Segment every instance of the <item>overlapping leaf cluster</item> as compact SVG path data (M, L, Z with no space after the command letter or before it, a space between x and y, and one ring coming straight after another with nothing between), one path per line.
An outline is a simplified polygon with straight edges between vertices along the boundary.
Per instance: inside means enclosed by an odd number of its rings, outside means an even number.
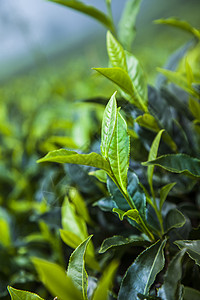
M117 31L112 19L111 1L107 0L108 15L104 14L95 8L78 1L54 1L92 16L108 28L107 39L107 50L109 58L109 68L93 68L115 84L119 92L112 95L105 108L102 120L100 142L91 145L91 153L76 152L73 144L64 148L51 151L37 162L52 162L64 164L63 173L67 173L70 187L63 198L61 210L58 211L60 224L55 225L52 232L45 222L39 222L43 236L51 245L54 253L59 253L59 258L55 259L51 256L51 263L40 255L34 255L32 262L40 279L52 296L62 300L75 299L80 300L133 299L180 299L200 299L199 283L200 279L200 231L199 227L200 211L199 197L200 163L200 101L199 44L200 32L187 23L173 18L156 21L159 23L177 27L190 33L194 39L175 53L170 59L165 69L157 69L160 73L155 87L148 86L146 77L140 63L134 55L129 52L135 33L133 29L140 1L128 0ZM12 299L43 299L37 295L8 286L8 289ZM67 246L75 249L70 256L67 269L63 257L61 243L58 234ZM1 222L4 234L3 240L5 245L9 245L10 241L6 234L7 222ZM41 238L41 236L28 237L34 241ZM48 223L52 222L50 213ZM116 107L119 102L122 108Z

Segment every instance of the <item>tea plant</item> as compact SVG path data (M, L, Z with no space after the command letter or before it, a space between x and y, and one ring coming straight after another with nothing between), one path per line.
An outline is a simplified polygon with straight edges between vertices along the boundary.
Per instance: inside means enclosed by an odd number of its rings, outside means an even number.
M32 259L40 279L51 293L60 300L77 299L127 299L200 299L199 283L200 277L199 267L200 263L199 216L199 194L200 160L199 154L200 140L200 101L199 47L200 31L185 22L172 18L156 22L177 27L192 34L193 40L175 53L170 59L166 69L160 69L156 87L148 86L146 77L139 61L130 51L134 35L133 28L140 1L128 1L117 31L114 25L110 7L111 1L107 1L108 16L94 8L77 1L55 0L57 2L85 13L95 18L108 28L107 37L107 49L109 60L109 68L93 68L116 85L119 93L115 92L106 105L102 120L100 145L92 144L91 148L97 150L89 153L83 153L65 149L51 151L37 162L50 162L70 164L66 169L74 184L64 198L61 210L61 225L60 236L64 243L75 249L69 260L67 272L57 264L36 257ZM99 217L105 225L96 224L89 212L82 196L87 190L86 182L90 182L91 175L100 180L94 183L95 187L91 194L93 207L89 211L101 209L103 213ZM43 299L35 294L8 287L12 299ZM105 235L101 228L107 229L106 237L100 246L96 245L95 236ZM94 232L93 243L87 230ZM81 165L93 168L77 168L72 165ZM84 182L79 192L77 187L81 187L80 177ZM99 256L95 252L95 247L99 249ZM42 229L50 236L47 228ZM51 243L58 243L53 239ZM116 105L120 102L121 108ZM118 93L120 97L116 100Z

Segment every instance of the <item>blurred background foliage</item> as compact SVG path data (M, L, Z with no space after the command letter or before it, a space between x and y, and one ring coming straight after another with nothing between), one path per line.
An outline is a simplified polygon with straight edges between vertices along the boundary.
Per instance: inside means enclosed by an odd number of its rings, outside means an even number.
M8 299L6 288L8 284L20 288L36 292L44 298L48 296L47 291L37 284L37 278L30 257L36 256L60 263L64 267L72 249L63 246L60 238L59 229L61 225L61 207L65 194L78 201L78 205L74 204L79 215L78 208L82 196L88 204L92 203L105 193L102 186L89 174L84 167L74 166L65 167L54 165L36 165L36 160L51 150L63 147L85 151L96 150L99 145L100 126L104 105L81 101L86 99L103 98L109 98L115 89L107 80L95 74L90 68L107 65L107 57L105 43L105 30L98 27L94 31L81 32L82 24L88 17L81 18L77 12L68 29L72 34L77 34L77 39L63 42L64 35L57 41L53 35L46 47L51 47L52 51L45 49L45 43L37 47L29 35L28 53L34 59L30 60L21 54L11 59L2 57L1 61L0 110L0 267L0 296L4 299ZM162 67L166 61L167 57L184 43L190 40L190 35L177 29L153 24L153 20L166 17L175 16L186 20L196 27L200 29L200 21L199 16L200 4L199 0L182 1L144 0L137 18L137 32L132 51L142 64L147 75L148 82L153 83L157 74L156 67ZM111 232L119 230L120 222L113 218L113 227L106 228L107 224L106 216L91 207L90 213L94 220L100 224L94 238L94 244L100 245L105 236L101 229L106 229ZM16 19L21 25L21 35L27 34L26 28L29 24L28 19L24 23L24 15L15 15ZM3 29L4 21L9 22L9 15L2 14L1 25ZM79 196L71 196L73 188L81 193ZM63 14L68 18L69 10L62 7ZM94 232L94 225L91 221L89 231ZM120 9L121 3L115 13L118 19ZM48 2L45 7L57 5ZM90 24L95 24L95 20L90 20ZM35 21L38 31L40 25ZM76 22L77 32L73 30ZM119 5L113 1L113 7ZM11 9L8 13L14 13ZM11 52L15 53L15 47ZM21 5L26 4L21 1Z

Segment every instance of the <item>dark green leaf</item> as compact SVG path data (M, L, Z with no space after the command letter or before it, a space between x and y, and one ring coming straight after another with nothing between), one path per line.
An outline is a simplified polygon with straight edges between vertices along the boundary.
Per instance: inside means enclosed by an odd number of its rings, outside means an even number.
M163 155L152 161L148 161L142 164L146 166L152 165L156 165L159 166L168 171L176 173L181 173L195 177L200 177L200 160L196 158L188 156L189 155L183 154L172 154L170 155Z
M83 295L83 299L86 300L88 299L87 294L88 281L88 277L87 273L85 269L85 254L87 247L88 244L92 236L90 236L80 244L74 251L70 257L69 263L68 265L67 274L72 280L75 286L81 291Z
M10 286L8 286L8 290L10 294L12 300L43 300L42 298L35 294L27 291L21 290L16 289Z
M139 255L131 266L130 266L125 275L122 282L119 293L118 300L123 300L126 294L126 300L138 300L137 294L141 293L144 295L148 295L149 290L155 279L157 274L163 269L165 260L164 257L163 250L166 240L162 242L159 241L148 248Z
M136 19L140 6L141 0L129 0L127 2L122 15L121 19L119 23L119 27L118 31L119 39L122 44L125 48L125 49L129 50L131 49L131 45L134 39L136 31L135 30L135 25Z
M127 238L126 238L122 236L117 236L119 235L108 238L103 241L103 242L99 251L99 253L104 253L108 250L111 249L115 248L114 249L119 247L128 245L139 246L147 245L149 242L147 241L142 237L135 235L136 236L131 236Z
M67 277L67 276L64 269L62 269L59 265L37 258L32 258L33 262L41 280L54 297L56 296L62 300L79 300L83 299L81 294L79 290L75 287L71 279L72 278Z
M92 6L86 5L83 3L79 1L75 0L50 0L50 1L58 3L68 7L76 10L90 16L94 18L100 22L105 26L112 31L113 31L113 26L111 20L103 13L94 7Z
M111 97L104 111L103 119L102 123L101 138L101 151L102 155L106 158L108 157L108 153L111 141L112 140L116 124L117 118L117 105L115 97L116 93L116 91Z
M112 67L118 67L124 70L127 70L126 59L126 58L123 47L120 44L108 30L107 37L107 50Z
M89 154L79 154L76 152L63 149L59 149L61 150L57 150L49 152L46 156L42 158L37 161L38 163L43 162L47 162L66 163L79 164L84 165L91 166L102 169L108 172L110 171L109 163L100 155L96 153L93 152Z
M177 293L179 289L180 282L182 277L182 259L185 253L185 251L180 251L174 256L169 265L166 273L164 278L164 282L162 286L159 290L158 292L158 296L160 296L162 300L171 300L178 299L177 297Z
M114 175L114 176L122 190L126 193L127 183L127 173L129 165L130 142L130 139L127 130L127 126L126 122L119 112L118 111L116 124L112 139L110 143L110 149L109 147L108 157L110 164L111 169Z
M184 295L183 299L186 300L200 300L200 291L194 289L189 287L184 287Z
M172 209L174 210L170 210L166 217L164 225L165 228L165 232L167 232L174 228L179 228L183 226L185 224L186 220L184 216L181 212L176 209Z
M174 242L180 249L186 249L186 251L190 257L191 258L196 261L195 262L195 263L200 266L200 240L183 240Z

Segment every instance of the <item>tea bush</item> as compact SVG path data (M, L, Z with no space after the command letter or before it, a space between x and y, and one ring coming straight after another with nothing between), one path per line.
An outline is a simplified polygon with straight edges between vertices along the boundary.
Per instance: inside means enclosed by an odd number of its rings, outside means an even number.
M14 162L14 170L8 174L3 170L8 170L2 162L2 191L10 191L1 198L7 197L8 201L1 210L0 226L2 234L0 240L1 263L2 267L0 273L2 292L7 284L12 299L44 299L56 297L61 300L84 299L100 300L113 299L167 299L200 299L200 242L199 238L200 198L199 182L200 174L200 75L199 71L200 59L200 31L184 21L174 18L157 20L156 23L176 27L191 34L191 40L173 54L163 69L159 68L155 86L148 85L146 75L138 59L130 52L135 33L134 27L140 1L136 0L128 0L117 29L113 23L110 0L106 0L108 11L107 15L92 7L78 1L54 0L56 2L85 13L100 21L108 30L106 40L109 63L107 68L93 68L97 73L114 83L117 91L112 94L109 101L105 98L91 98L80 103L80 110L74 110L74 102L65 111L65 103L57 107L53 98L48 102L48 91L52 88L52 84L47 85L45 95L40 95L44 108L41 114L37 103L33 102L33 113L31 122L17 118L22 127L15 129L8 120L12 120L12 108L7 112L7 107L2 105L2 127L4 148ZM26 147L11 138L13 130L18 130L18 135L26 141ZM49 152L37 162L46 164L35 165L36 156L42 156L44 152ZM82 141L87 141L84 147L80 149ZM48 191L47 195L41 194L41 190ZM46 288L38 284L37 280L43 283ZM36 294L26 291L35 289ZM19 182L14 188L12 182ZM55 92L55 97L59 97L59 93ZM24 225L31 220L28 227Z

